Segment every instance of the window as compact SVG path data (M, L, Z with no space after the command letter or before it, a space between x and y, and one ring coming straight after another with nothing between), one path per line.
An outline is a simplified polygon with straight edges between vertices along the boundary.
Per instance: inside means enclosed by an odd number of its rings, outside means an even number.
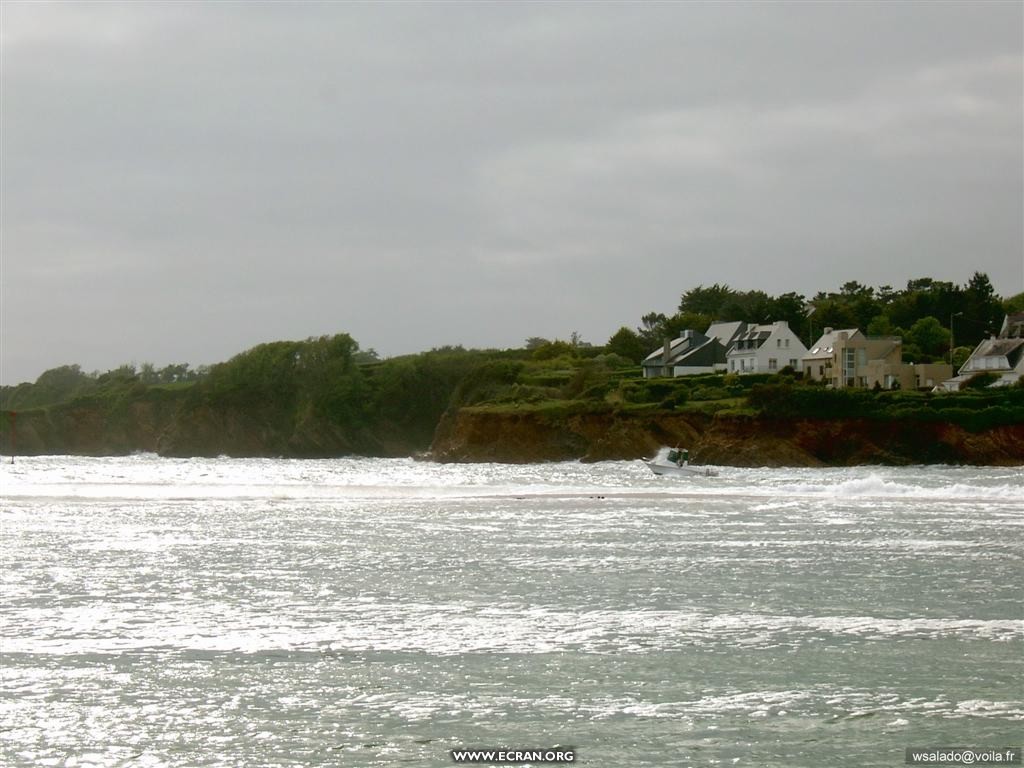
M777 348L781 348L782 346L782 339L780 338L781 339L777 339Z
M789 366L793 368L794 370L796 369L798 364L798 360L796 359L790 359L789 362Z
M777 364L777 358L770 358L768 362L768 368L773 371L777 369L778 365Z

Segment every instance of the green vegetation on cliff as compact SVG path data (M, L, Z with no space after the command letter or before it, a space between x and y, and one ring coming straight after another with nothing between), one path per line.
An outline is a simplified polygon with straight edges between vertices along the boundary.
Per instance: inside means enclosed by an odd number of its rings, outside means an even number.
M623 327L612 338L618 349L634 349L633 355L656 349L666 337L673 338L684 329L704 330L714 320L738 320L756 324L784 320L809 346L825 327L858 328L870 335L898 335L904 338L903 356L907 362L925 362L944 359L948 352L951 334L957 344L972 348L985 336L998 330L1004 315L1024 311L1024 293L1005 299L997 295L987 274L977 272L963 285L924 277L908 281L905 290L886 285L875 288L852 281L844 283L838 291L820 291L811 297L791 292L772 297L761 290L735 290L726 285L698 286L682 293L677 310L673 316L654 311L642 316L642 326L634 333Z
M532 350L483 351L448 348L381 361L366 361L354 339L341 335L259 345L192 378L168 383L147 383L142 373L126 367L98 376L87 376L72 366L45 373L35 385L24 385L6 394L6 404L24 403L18 414L19 452L121 453L144 449L170 455L408 455L429 449L441 422L457 413L529 416L553 427L568 419L606 415L616 418L650 418L672 416L700 419L909 421L952 424L974 433L997 427L1024 424L1024 388L977 389L956 393L880 392L829 389L805 382L791 370L775 375L708 374L688 377L646 379L622 356L599 349L548 341ZM9 419L0 419L0 450L9 451Z
M800 386L786 382L761 384L753 387L747 398L749 405L761 416L778 419L867 419L879 421L915 421L954 424L970 432L979 432L996 427L1024 423L1024 386L948 393L886 391L876 392L858 389L831 390L815 386Z
M495 362L531 357L527 351L498 352L448 348L380 361L361 353L357 342L345 333L333 336L262 344L197 374L166 383L148 379L131 365L101 375L83 373L78 366L67 366L44 373L35 383L4 388L0 395L3 411L18 411L18 449L23 452L124 453L134 450L155 451L172 455L270 455L325 456L359 453L370 455L406 455L428 449L437 424L454 399L483 397L474 391L472 372ZM10 451L10 418L0 418L0 450Z
M692 414L779 419L837 420L842 419L905 420L951 423L974 433L995 427L1024 423L1024 386L993 389L969 388L960 392L873 391L860 389L830 389L816 383L804 383L799 374L707 374L674 378L643 379L620 370L604 368L592 361L579 361L574 368L562 369L561 387L546 386L542 397L524 382L531 380L530 367L522 365L515 377L506 369L490 380L489 399L474 402L478 409L509 413L533 410L549 413L583 413L601 410ZM587 385L572 384L583 377ZM572 361L563 360L563 365L572 366Z
M856 420L951 424L973 433L1024 423L1024 389L981 389L952 393L833 391L804 381L792 370L773 375L710 374L677 378L642 379L637 363L649 349L660 347L664 335L725 317L753 321L786 319L804 334L824 325L861 327L882 334L907 329L904 350L923 359L940 355L949 345L948 321L957 318L956 341L968 342L994 326L1001 312L1024 309L1024 296L1003 300L994 294L986 276L976 273L964 287L923 278L909 282L905 292L846 283L838 293L820 293L810 300L792 292L774 298L758 291L739 292L722 285L694 288L682 294L679 313L670 318L653 312L643 318L644 329L620 328L603 348L586 345L575 332L569 341L530 338L523 349L474 351L455 346L383 360L346 334L261 344L213 367L126 365L103 374L84 372L75 364L42 373L35 383L0 388L0 411L16 411L20 452L122 453L140 449L174 455L407 455L429 449L443 423L459 413L530 416L554 427L567 420L603 416L642 419L670 416L707 423L732 421ZM10 418L0 418L0 451L10 451Z

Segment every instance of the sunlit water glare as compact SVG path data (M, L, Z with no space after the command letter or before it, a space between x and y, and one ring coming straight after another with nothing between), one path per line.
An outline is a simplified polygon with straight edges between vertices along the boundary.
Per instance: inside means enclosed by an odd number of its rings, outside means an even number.
M577 764L599 766L902 766L906 746L1020 745L1024 728L1024 470L987 468L723 469L720 478L654 477L640 462L444 465L408 460L175 460L133 455L125 458L38 457L0 466L2 573L0 763L11 766L322 766L451 765L450 750L465 746L577 747Z

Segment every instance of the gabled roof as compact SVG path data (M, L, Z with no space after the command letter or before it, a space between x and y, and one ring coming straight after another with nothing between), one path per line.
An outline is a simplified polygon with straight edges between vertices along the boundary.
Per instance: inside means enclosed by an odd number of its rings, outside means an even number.
M873 342L874 346L870 348L872 356L876 359L881 359L888 355L895 347L899 346L902 353L902 337L898 336L865 336L864 339L868 342Z
M846 334L847 338L851 338L860 333L859 329L855 328L849 329L835 329L823 334L817 341L812 344L810 349L803 359L828 359L832 357L836 343L839 340L840 334Z
M705 335L710 338L717 338L720 343L727 349L728 349L737 336L746 329L746 323L742 321L715 321L706 330Z
M999 335L1003 339L1024 337L1024 313L1016 313L1018 314L1006 315Z
M1015 370L1024 365L1024 338L990 338L981 341L961 368L960 373L987 370L996 372L1000 371ZM980 361L991 357L996 365L986 365ZM1003 359L1007 361L1008 366L1001 363Z
M702 366L706 366L715 362L713 351L709 348L717 345L720 346L720 342L715 338L707 338L704 342L693 346L673 362L675 366L686 366L691 365ZM707 354L713 355L709 360ZM697 360L698 356L702 359ZM717 354L721 355L722 351Z
M727 352L727 356L741 356L754 355L763 345L773 333L776 327L774 324L766 324L758 325L750 324L735 337L734 343Z
M643 362L643 366L654 367L660 367L678 365L680 361L698 349L706 345L711 340L703 334L690 330L683 333L677 338L670 341L669 361L664 361L664 346L650 353Z

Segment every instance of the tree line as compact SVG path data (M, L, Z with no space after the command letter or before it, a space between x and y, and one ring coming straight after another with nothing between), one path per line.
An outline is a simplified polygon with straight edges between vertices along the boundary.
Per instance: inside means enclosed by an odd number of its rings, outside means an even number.
M926 277L910 280L902 291L886 285L875 288L851 280L834 292L819 292L811 297L793 292L772 296L761 290L740 291L723 284L695 287L682 293L676 313L669 315L657 311L645 314L636 330L623 326L608 340L607 349L636 362L661 346L666 338L676 338L683 329L705 330L714 320L739 321L761 324L784 320L809 348L827 326L835 329L856 328L870 336L898 335L904 338L903 355L907 362L929 362L946 358L952 340L956 344L961 361L985 337L998 331L1005 315L1024 311L1024 292L1005 299L997 295L987 274L976 271L964 286Z
M635 329L623 326L602 346L590 345L574 332L568 341L531 337L520 350L467 350L461 347L443 347L423 353L381 360L373 349L364 350L347 334L259 345L217 365L192 368L183 362L158 368L150 363L124 365L104 373L83 371L79 365L66 365L43 372L35 382L0 388L0 410L24 410L87 397L114 397L151 388L186 390L198 402L243 404L262 407L284 419L315 418L337 423L372 425L386 423L423 435L430 433L469 373L478 366L495 360L555 361L600 359L603 367L634 365L684 329L705 330L714 320L737 320L760 324L784 319L809 347L825 327L858 328L870 335L901 335L904 339L904 359L915 363L941 359L948 353L951 321L960 362L985 335L998 331L1004 315L1024 311L1024 293L1004 299L996 294L987 275L977 271L964 286L926 278L910 280L902 291L887 285L873 288L851 280L834 292L820 292L811 297L791 292L774 297L760 290L740 291L721 284L691 288L682 293L676 313L649 312Z

